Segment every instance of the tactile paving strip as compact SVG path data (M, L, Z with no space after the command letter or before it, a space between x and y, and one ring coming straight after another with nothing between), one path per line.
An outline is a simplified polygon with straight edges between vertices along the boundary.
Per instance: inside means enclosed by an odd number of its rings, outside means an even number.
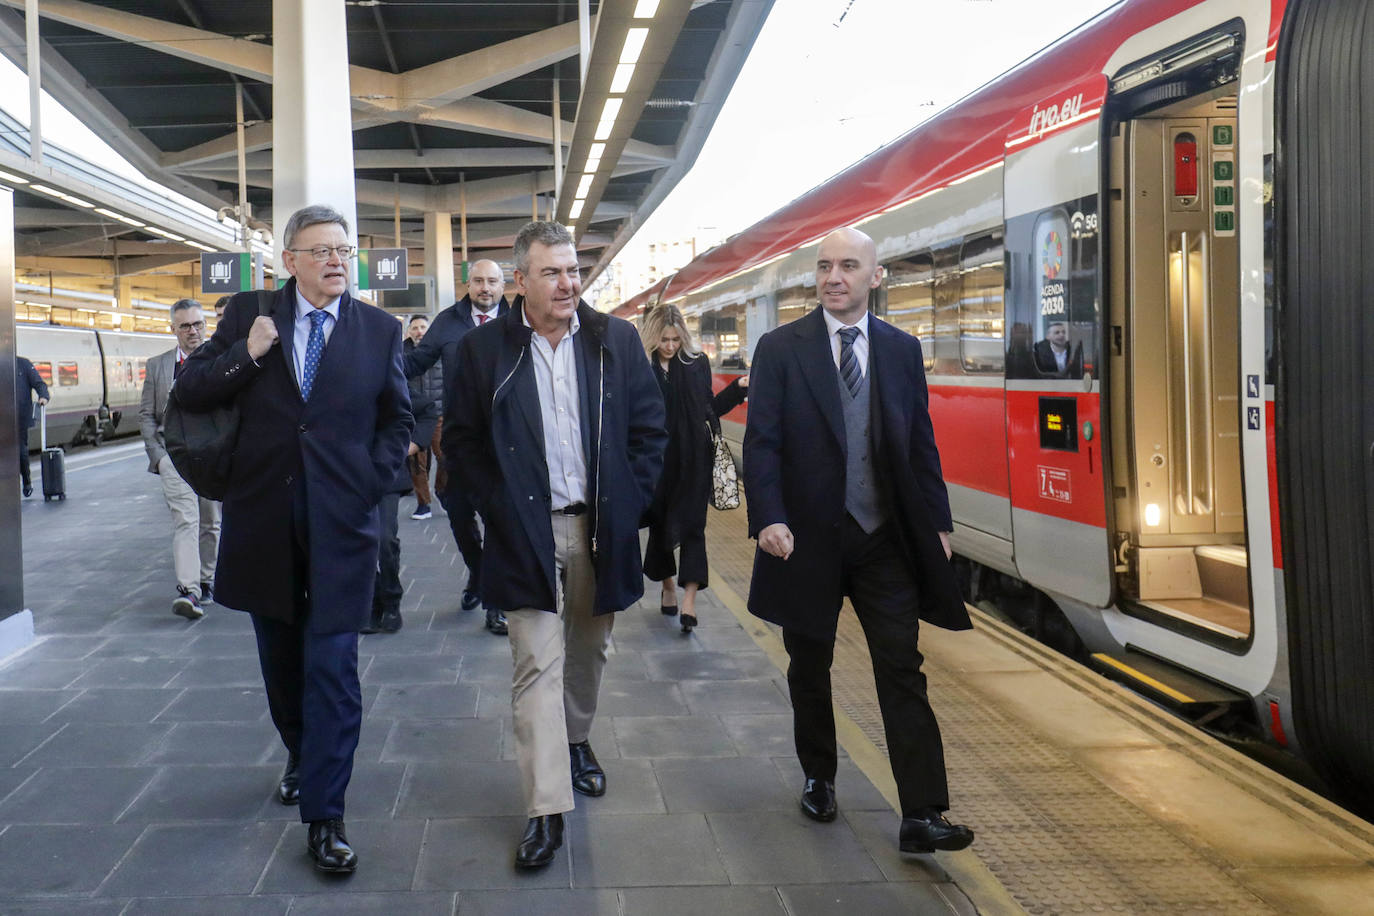
M956 817L977 831L974 851L1029 914L1148 913L1266 914L1275 912L1233 879L1218 862L1161 826L1146 813L1109 789L1063 751L1043 743L959 683L953 672L928 659L926 666L933 705L940 720ZM832 686L837 704L882 751L887 752L866 643L858 620L847 607L841 616L832 671ZM709 513L708 540L712 570L742 596L747 595L753 552L743 508L735 512Z

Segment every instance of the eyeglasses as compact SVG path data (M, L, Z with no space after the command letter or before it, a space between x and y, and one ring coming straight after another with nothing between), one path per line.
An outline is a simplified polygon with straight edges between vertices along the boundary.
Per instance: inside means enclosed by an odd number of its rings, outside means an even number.
M195 322L178 324L174 327L176 331L184 332L192 330L200 331L204 331L206 327L206 322L203 320Z
M351 245L331 246L317 246L307 249L285 249L294 253L303 253L308 252L316 262L324 262L328 260L332 253L337 253L340 259L346 260L352 257L357 251L356 247Z

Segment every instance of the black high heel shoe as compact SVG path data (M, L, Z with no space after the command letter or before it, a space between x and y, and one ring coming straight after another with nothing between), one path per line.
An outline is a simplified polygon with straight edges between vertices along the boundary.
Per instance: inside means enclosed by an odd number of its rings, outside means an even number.
M662 615L667 616L675 616L678 614L679 608L677 604L669 605L661 602L660 610Z
M680 618L682 631L685 634L690 634L698 622L694 615L686 613L682 613Z

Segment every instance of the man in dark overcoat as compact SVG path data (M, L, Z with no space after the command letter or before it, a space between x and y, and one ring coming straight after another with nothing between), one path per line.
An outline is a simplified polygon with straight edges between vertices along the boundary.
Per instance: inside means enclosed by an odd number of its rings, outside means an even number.
M357 667L357 633L369 620L380 533L377 505L403 465L413 421L401 359L401 327L394 317L348 296L349 260L354 253L345 219L330 207L310 206L294 213L285 227L282 261L293 277L277 294L271 316L259 315L257 293L235 295L211 339L187 359L172 392L187 409L204 410L236 401L241 416L229 487L223 502L220 552L214 589L218 604L252 613L270 712L289 755L277 795L284 804L299 804L301 821L309 824L307 847L320 870L351 873L357 861L344 832L344 799L361 724L361 698Z
M514 664L512 702L515 749L529 821L515 854L516 867L529 868L549 865L563 840L563 813L573 809L573 791L596 797L605 793L605 777L588 742L615 613L638 601L643 591L638 528L660 475L666 439L662 398L634 326L596 311L580 301L580 266L571 235L558 223L535 221L520 230L514 248L519 306L465 336L459 351L460 377L445 408L444 451L463 488L475 497L486 528L482 572L483 600L506 612Z
M30 497L33 491L31 479L28 434L33 421L33 394L36 394L40 407L48 403L50 390L30 360L21 356L15 356L16 382L15 389L17 445L23 497Z
M841 599L848 594L865 634L872 659L889 755L902 807L900 849L911 852L963 849L973 840L969 828L947 822L948 794L939 728L928 700L917 642L920 619L951 629L971 627L949 559L950 511L929 413L921 347L917 339L867 313L868 296L883 278L872 239L857 230L841 229L826 237L819 246L816 279L821 308L762 336L755 351L743 459L750 535L759 539L748 603L751 613L783 627L797 751L805 779L800 809L813 820L832 821L837 813L834 784L837 753L829 676Z

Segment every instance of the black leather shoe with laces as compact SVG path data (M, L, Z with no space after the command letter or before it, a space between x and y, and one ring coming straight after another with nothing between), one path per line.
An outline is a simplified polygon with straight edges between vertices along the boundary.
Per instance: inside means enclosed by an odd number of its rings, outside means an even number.
M279 801L284 805L296 805L299 801L299 757L294 754L289 754L285 769L280 779L277 793Z
M515 867L520 868L536 868L548 865L553 861L556 850L560 848L563 842L563 818L562 813L536 817L530 819L515 854Z
M902 818L899 837L899 849L906 853L930 853L936 850L955 851L964 849L973 842L974 832L966 826L950 823L940 811L928 809L919 816Z
M476 609L480 602L480 598L476 591L465 589L462 595L460 607L464 611L470 611Z
M805 782L803 792L800 799L800 808L805 815L814 820L822 822L833 822L837 815L837 804L833 780L816 779L808 777Z
M506 618L502 612L493 608L487 608L485 626L493 635L508 635L508 623Z
M606 788L605 775L587 741L569 745L570 753L572 788L581 794L593 797L599 797L605 794Z
M357 865L357 857L347 840L344 821L340 818L318 821L312 821L309 826L307 847L317 869L324 872L346 874L354 872Z

